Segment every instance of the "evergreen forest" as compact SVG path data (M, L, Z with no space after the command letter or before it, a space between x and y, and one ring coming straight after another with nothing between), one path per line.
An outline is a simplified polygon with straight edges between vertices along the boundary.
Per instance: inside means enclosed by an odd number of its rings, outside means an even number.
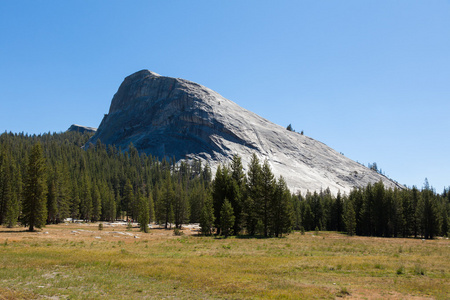
M167 229L180 229L184 223L199 223L203 235L241 235L271 237L280 237L294 230L305 231L324 230L345 232L350 235L389 237L412 237L431 238L448 235L450 230L450 192L448 188L438 194L425 179L423 188L386 189L381 181L352 191L348 194L332 195L328 189L303 195L291 193L282 177L275 178L267 161L261 161L254 154L245 172L240 157L235 155L230 164L219 167L213 179L210 168L197 161L176 163L174 159L162 159L141 153L131 144L127 153L114 146L98 143L84 147L92 134L71 132L36 135L5 133L0 136L0 224L9 227L20 225L28 227L31 231L49 224L60 223L67 219L89 222L122 220L139 222L142 231L147 232L149 223L156 223Z

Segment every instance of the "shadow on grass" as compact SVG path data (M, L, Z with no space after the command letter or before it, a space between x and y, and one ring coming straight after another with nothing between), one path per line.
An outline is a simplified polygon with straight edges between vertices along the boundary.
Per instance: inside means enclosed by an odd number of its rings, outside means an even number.
M235 237L235 238L240 239L271 239L276 237L266 237L263 235L238 235L236 236Z
M35 230L36 231L30 231L27 229L23 229L25 230L0 230L0 234L3 233L10 233L12 234L17 233L32 232L39 232Z
M279 238L277 239L285 238L285 236L281 237L265 237L262 235L231 235L226 237L224 236L218 235L212 234L214 235L203 235L199 233L200 234L195 234L191 236L198 237L212 237L215 239L219 239L217 240L224 239L232 238L239 239L274 239Z

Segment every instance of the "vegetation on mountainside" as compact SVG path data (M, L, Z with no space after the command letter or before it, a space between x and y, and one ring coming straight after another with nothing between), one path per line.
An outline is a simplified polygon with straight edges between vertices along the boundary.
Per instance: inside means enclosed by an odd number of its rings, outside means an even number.
M173 160L161 159L140 153L131 145L128 152L97 142L86 150L82 148L92 135L73 132L56 134L32 135L5 133L0 136L0 223L12 228L19 220L22 225L28 225L30 230L49 224L61 223L66 218L81 219L87 221L111 221L117 219L135 220L142 223L157 222L167 228L174 226L179 229L188 222L202 224L202 234L222 233L226 235L258 235L268 237L280 237L294 230L335 230L358 235L392 237L417 237L432 238L438 235L448 235L450 226L450 192L446 189L439 195L426 181L421 191L415 187L408 189L385 189L382 182L354 190L348 195L333 195L327 190L302 195L290 193L283 178L275 178L267 161L260 162L254 154L245 174L239 155L235 156L229 166L219 166L213 181L209 168L198 162L176 164ZM31 190L33 180L40 185L37 190ZM30 212L39 213L40 219L31 218ZM144 224L141 228L144 233L147 229Z

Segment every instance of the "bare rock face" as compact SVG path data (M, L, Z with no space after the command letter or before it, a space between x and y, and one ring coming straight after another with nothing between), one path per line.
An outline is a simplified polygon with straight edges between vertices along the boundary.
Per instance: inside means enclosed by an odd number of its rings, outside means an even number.
M71 125L67 131L69 132L74 131L82 133L88 132L92 132L92 133L97 131L97 128L90 127L74 124L72 125Z
M189 160L198 159L210 165L213 173L219 164L228 164L234 154L240 155L245 169L253 153L259 157L261 161L268 160L273 172L277 177L282 175L292 191L306 192L329 188L335 195L338 191L347 193L354 187L361 187L382 180L387 187L399 186L398 184L335 151L321 142L295 132L289 131L241 107L204 86L182 79L161 76L148 70L143 70L126 77L113 98L109 112L104 118L90 143L95 143L98 139L107 144L113 144L125 151L131 143L140 151L160 158L164 157Z

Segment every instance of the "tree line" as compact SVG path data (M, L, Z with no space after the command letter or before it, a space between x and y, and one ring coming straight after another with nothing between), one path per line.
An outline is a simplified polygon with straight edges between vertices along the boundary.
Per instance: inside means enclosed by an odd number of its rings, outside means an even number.
M167 228L178 228L187 223L200 223L201 234L244 235L271 237L280 237L294 230L334 230L358 235L396 237L417 237L432 238L438 235L447 235L449 231L450 193L446 188L442 194L437 194L427 181L421 191L415 187L407 189L386 189L381 182L351 191L348 195L332 195L328 189L303 195L291 193L282 177L276 179L267 160L262 162L254 154L245 173L240 157L235 155L230 164L219 166L213 179L209 167L202 165L199 161L175 163L175 159L158 158L138 152L132 144L126 152L114 146L103 144L99 141L86 149L82 148L93 134L88 133L67 132L37 135L5 133L0 136L0 224L10 227L16 226L18 222L32 230L49 224L63 222L68 218L89 222L122 220L139 221L142 231L148 231L148 223L155 222Z
M328 191L309 193L304 196L296 195L299 200L294 202L299 206L295 208L296 219L295 228L307 230L330 230L346 232L350 235L389 237L415 237L432 238L439 235L448 236L450 228L450 220L449 216L450 208L450 194L448 188L441 194L437 194L425 178L424 187L420 190L416 187L401 189L386 189L382 181L373 184L369 184L363 188L355 188L347 195L338 194L334 198Z

